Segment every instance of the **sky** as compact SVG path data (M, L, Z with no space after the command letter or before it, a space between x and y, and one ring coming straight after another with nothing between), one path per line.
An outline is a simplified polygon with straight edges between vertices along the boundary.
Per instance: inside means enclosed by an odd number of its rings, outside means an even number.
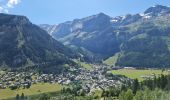
M116 16L130 14L134 14L143 12L148 8L155 5L159 4L160 5L170 6L170 0L0 0L0 12L3 13L22 15L27 16L30 20L32 22L36 24L58 24L66 21L70 21L77 18L81 18L96 14L102 12L110 16Z

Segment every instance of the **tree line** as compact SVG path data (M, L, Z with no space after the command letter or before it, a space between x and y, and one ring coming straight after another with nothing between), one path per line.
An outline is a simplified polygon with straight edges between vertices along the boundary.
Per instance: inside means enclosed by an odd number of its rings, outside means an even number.
M105 99L105 98L109 98L112 97L112 99L116 98L120 100L169 100L166 98L170 97L170 75L163 75L163 74L157 77L155 75L153 78L149 78L141 82L138 81L138 79L135 79L131 82L127 82L126 85L122 85L121 88L111 87L110 87L107 89L103 89L101 96L102 97ZM155 99L158 98L160 99Z

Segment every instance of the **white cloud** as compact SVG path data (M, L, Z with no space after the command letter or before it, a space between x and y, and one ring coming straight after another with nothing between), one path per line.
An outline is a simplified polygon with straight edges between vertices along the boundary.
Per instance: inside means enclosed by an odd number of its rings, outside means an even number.
M8 13L8 10L1 6L0 7L0 13Z
M16 5L20 3L22 1L20 0L8 0L7 5L7 7L12 8Z
M8 13L9 11L9 9L13 8L21 2L21 0L4 0L0 2L1 3L0 8L0 13Z
M3 7L0 7L0 12L2 12L4 10Z

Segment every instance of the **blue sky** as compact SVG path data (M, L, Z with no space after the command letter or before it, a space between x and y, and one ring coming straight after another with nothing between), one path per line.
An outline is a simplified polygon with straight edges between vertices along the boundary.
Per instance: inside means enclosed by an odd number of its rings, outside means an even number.
M130 13L130 14L134 14L140 12L142 12L149 7L154 5L159 4L163 5L170 6L170 0L0 0L0 7L3 6L2 1L14 1L10 3L14 4L10 7L6 8L10 14L24 15L28 17L33 23L38 24L54 24L61 23L63 22L72 20L76 18L81 18L96 14L102 12L108 15L113 16L124 15ZM21 1L19 2L14 2L16 1Z

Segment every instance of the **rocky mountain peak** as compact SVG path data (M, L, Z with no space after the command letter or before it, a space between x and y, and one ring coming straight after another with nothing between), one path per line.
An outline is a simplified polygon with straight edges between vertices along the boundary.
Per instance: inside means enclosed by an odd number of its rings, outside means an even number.
M157 5L153 6L147 9L144 13L145 14L149 14L153 16L156 16L162 14L170 13L170 7L160 5Z
M31 24L31 23L28 18L24 16L12 15L1 13L0 16L0 24L5 24L3 23L14 25L20 24L21 25L27 24Z

